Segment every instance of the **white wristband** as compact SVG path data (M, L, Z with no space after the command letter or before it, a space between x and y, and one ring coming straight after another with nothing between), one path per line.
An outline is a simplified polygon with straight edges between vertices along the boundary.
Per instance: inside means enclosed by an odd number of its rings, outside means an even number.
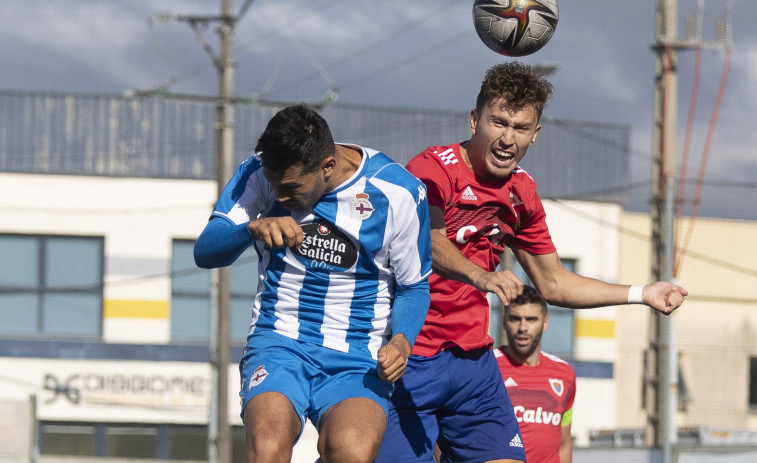
M628 304L644 304L642 296L644 285L633 285L629 287L628 296Z

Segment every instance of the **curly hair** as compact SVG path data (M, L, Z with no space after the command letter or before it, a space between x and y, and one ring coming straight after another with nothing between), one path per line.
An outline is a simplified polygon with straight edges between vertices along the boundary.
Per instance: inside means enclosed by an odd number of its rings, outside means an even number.
M273 172L282 173L292 166L300 166L302 173L314 172L325 158L333 154L335 150L332 134L325 120L314 110L302 104L284 108L275 114L260 137L255 148L259 154L264 166Z
M539 119L544 108L553 95L554 89L551 83L546 80L543 75L528 65L514 61L496 65L490 68L486 73L476 101L476 111L480 113L486 105L491 104L500 98L510 110L518 111L529 105L534 105Z

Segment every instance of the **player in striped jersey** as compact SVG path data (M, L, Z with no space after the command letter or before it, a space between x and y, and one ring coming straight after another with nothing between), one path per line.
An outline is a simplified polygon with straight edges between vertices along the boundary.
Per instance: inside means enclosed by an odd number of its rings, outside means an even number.
M571 366L560 358L541 351L542 333L547 330L549 322L546 303L532 286L524 286L522 294L510 301L509 305L504 307L503 325L507 340L507 345L493 350L521 432L528 463L572 463L571 427L576 386L576 376Z
M402 375L415 338L422 325L429 302L428 278L431 262L428 210L424 185L381 152L353 145L335 144L325 120L303 104L282 109L269 122L256 147L256 155L243 162L222 193L208 223L195 244L195 260L200 267L209 268L231 265L250 244L259 253L259 275L247 345L240 365L242 410L246 431L245 463L287 461L308 417L319 431L318 449L325 461L373 462L385 430L387 402L396 380Z

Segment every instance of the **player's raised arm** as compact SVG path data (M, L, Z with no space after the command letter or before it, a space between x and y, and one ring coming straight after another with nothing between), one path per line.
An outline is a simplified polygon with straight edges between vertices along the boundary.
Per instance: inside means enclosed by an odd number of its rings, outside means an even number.
M582 276L565 270L556 252L542 255L533 254L517 248L513 248L514 255L529 276L543 298L552 304L568 308L590 308L626 304L645 304L664 314L669 314L680 306L688 293L684 288L669 282L657 282L651 285L635 286L613 284Z

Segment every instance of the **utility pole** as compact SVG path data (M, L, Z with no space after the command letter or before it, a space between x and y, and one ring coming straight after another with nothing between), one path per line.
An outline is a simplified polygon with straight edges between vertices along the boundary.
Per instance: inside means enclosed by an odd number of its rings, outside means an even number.
M672 280L674 235L672 215L676 176L677 69L677 53L672 44L677 34L677 0L658 0L656 12L655 75L653 146L652 197L651 211L652 229L652 268L653 280ZM673 319L655 312L651 319L649 346L650 359L648 366L645 399L648 416L647 427L647 443L663 450L663 463L674 463L672 451L677 445L676 407L671 415L670 401L677 405L677 374L671 376L670 369L678 369L671 362L675 349Z
M700 0L696 36L689 29L687 40L677 40L677 0L657 0L656 14L655 71L652 190L651 218L652 222L652 272L654 280L672 280L675 276L673 270L675 254L674 225L675 195L677 190L676 163L676 133L678 100L677 51L705 47L723 47L723 42L720 38L716 44L703 42L701 30L704 0ZM647 444L663 450L663 463L677 463L678 430L676 421L678 406L678 372L677 343L674 316L666 316L655 312L651 319L647 368L645 375L644 405L647 411Z
M216 170L215 174L218 196L221 192L231 175L234 149L234 85L233 32L236 24L249 7L253 0L247 0L237 15L233 15L233 0L221 0L221 16L176 16L176 20L187 22L192 28L201 44L210 57L219 74L215 129L216 133ZM231 463L231 436L228 418L228 376L230 343L231 267L224 267L211 271L211 314L210 331L211 401L208 432L208 454L210 463ZM218 23L220 51L217 55L204 37L201 28L211 22Z
M231 270L229 266L214 270L216 287L216 310L212 311L213 325L216 329L216 344L210 346L213 381L215 385L215 398L209 423L208 444L210 463L231 463L231 434L228 419L228 375L230 342ZM233 0L222 0L222 11L218 30L220 37L220 58L215 60L219 75L219 101L217 105L216 140L216 182L218 197L231 176L234 147L234 107L229 99L233 94L234 66L232 48L234 21L232 14Z

